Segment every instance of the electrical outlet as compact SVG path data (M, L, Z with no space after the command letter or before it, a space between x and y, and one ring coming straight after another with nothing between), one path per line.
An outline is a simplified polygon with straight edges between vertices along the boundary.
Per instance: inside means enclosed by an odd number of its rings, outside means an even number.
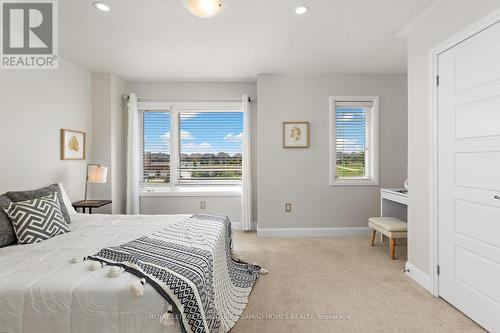
M200 201L200 209L206 209L206 201Z
M292 206L291 208L291 203L285 203L285 212L291 212Z

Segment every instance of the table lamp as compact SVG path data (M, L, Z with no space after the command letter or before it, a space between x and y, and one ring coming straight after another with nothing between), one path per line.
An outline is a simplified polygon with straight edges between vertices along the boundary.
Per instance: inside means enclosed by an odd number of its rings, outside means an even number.
M105 167L99 164L88 164L87 167L86 179L85 192L85 197L84 202L92 202L87 200L87 195L88 183L106 183L107 181L107 167Z

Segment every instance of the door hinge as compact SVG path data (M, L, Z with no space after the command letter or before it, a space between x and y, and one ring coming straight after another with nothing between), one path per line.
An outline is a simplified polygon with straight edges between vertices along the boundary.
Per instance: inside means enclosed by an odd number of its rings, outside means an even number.
M436 84L439 88L440 77L438 74L436 77Z
M440 273L440 265L437 265L437 274L439 277Z

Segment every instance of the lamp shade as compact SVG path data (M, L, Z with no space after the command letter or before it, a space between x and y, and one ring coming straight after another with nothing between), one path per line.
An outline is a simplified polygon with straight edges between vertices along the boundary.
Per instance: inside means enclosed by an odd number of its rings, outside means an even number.
M89 183L106 183L107 181L107 167L102 166L98 165L89 165L88 170L88 175L87 173Z
M206 18L211 17L217 14L221 10L222 5L220 0L184 0L184 6L194 15L201 18Z

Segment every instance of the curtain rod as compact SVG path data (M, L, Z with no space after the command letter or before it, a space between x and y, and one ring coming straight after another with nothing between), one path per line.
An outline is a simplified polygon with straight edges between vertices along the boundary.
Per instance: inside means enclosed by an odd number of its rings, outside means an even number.
M171 102L240 102L242 98L178 98L156 97L139 97L138 95L137 99L139 100L148 101L156 102L154 101ZM122 98L128 100L129 96L127 95L123 95ZM250 103L251 102L256 101L250 97L248 99Z

